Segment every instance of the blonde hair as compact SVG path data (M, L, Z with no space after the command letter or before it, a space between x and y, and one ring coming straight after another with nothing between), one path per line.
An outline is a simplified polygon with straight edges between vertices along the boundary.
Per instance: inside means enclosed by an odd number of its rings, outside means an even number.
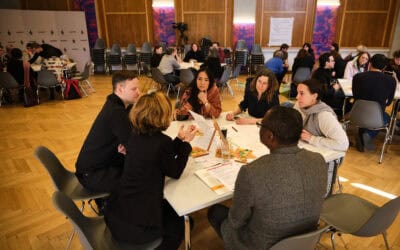
M170 100L163 92L158 91L142 95L132 109L129 115L130 120L132 124L134 133L145 135L151 135L158 132L165 130L168 128L172 119L172 105Z

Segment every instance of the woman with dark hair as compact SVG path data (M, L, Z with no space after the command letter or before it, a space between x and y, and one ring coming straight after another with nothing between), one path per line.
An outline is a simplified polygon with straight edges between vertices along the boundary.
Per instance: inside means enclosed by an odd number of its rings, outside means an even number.
M294 108L300 112L303 118L303 123L304 127L301 136L301 140L302 140L318 147L322 146L331 149L341 151L347 151L349 144L348 138L337 118L335 113L330 106L321 101L321 95L322 91L320 82L315 79L311 79L298 84L297 91L297 100L294 106Z
M209 51L209 55L207 59L205 60L204 64L201 65L201 67L208 67L212 73L215 81L219 81L217 80L221 78L223 71L223 67L222 69L221 65L218 55L219 57L218 51L217 49L212 47Z
M226 119L231 121L235 119L235 115L237 115L247 110L248 112L253 118L240 118L236 119L236 124L255 124L261 120L269 109L275 106L279 105L279 99L277 90L279 86L274 73L270 70L264 68L258 71L254 79L250 82L246 84L245 92L243 100L241 101L236 110L230 112L226 115Z
M176 115L189 115L189 110L193 111L202 115L207 118L215 117L216 118L220 116L221 110L221 100L218 88L215 84L213 76L211 72L208 68L201 68L198 72L196 78L192 82L189 87L184 93L181 98L178 104L177 103Z
M126 151L124 169L117 191L112 194L106 206L105 213L105 221L115 239L136 244L145 244L162 237L163 241L157 249L178 249L184 235L184 219L178 215L163 197L164 182L166 176L176 179L180 177L186 165L191 149L190 142L194 137L197 130L193 125L184 130L184 125L180 127L177 137L173 139L163 133L170 125L173 115L171 102L163 92L155 92L141 96L131 111L129 117L133 127Z
M151 58L151 62L150 64L152 68L156 68L158 67L163 56L163 50L162 46L158 45L157 44L154 48L152 57Z
M22 58L23 54L21 50L18 48L13 48L10 53L12 58L8 61L7 66L7 72L9 72L15 79L18 83L19 85L27 87L35 87L35 82L33 76L33 72L28 61L24 61ZM22 102L23 100L23 89L20 89L19 93L19 97Z
M370 59L370 54L367 52L360 52L355 58L347 63L345 69L344 74L344 78L347 79L352 79L356 74L367 71Z
M313 62L315 62L315 58L314 51L312 48L311 44L307 42L303 44L302 48L304 49L312 56Z
M189 62L191 60L196 60L198 62L202 62L204 61L204 57L203 52L199 50L199 45L196 43L192 43L191 45L191 49L185 56L183 61L185 62Z

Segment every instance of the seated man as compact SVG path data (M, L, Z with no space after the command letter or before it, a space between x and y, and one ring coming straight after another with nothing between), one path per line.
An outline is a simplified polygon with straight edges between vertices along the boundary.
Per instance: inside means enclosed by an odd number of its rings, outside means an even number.
M385 112L385 108L391 104L396 90L396 80L391 76L387 75L382 72L386 65L387 59L383 54L376 54L370 59L369 71L357 74L352 78L352 86L353 96L355 100L360 99L374 101L378 102L381 105L384 116L385 123L389 123L389 115ZM365 150L373 150L374 146L371 140L377 135L378 131L374 130L367 130L360 127L357 139L356 146L358 151L362 152Z
M109 95L102 109L95 120L85 141L82 147L76 163L76 175L83 186L90 190L104 192L110 192L114 190L118 187L118 182L123 169L124 161L125 148L129 138L132 128L129 118L129 112L132 106L131 104L135 103L140 95L138 77L131 71L119 71L113 74L112 79L113 93Z
M181 60L179 56L177 56L177 52L176 48L168 48L166 53L162 58L158 67L167 82L175 85L179 83L181 81L180 80L179 76L175 74L175 70L179 70L180 69L180 65L178 64L182 61Z
M230 209L222 205L213 205L208 212L209 222L224 241L226 249L268 249L280 240L286 237L314 230L317 226L326 190L327 176L326 163L320 154L301 149L297 145L303 126L302 118L299 112L290 108L279 106L275 106L268 111L262 121L260 131L260 141L270 149L270 154L261 157L240 169L235 185L232 207Z

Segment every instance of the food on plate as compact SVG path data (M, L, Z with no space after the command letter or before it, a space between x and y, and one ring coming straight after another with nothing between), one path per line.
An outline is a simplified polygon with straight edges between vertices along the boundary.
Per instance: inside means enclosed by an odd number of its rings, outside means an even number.
M255 159L256 157L252 152L252 150L242 148L238 148L234 151L233 155L236 162L237 161L243 163L247 163L247 160L250 159Z
M203 156L208 154L210 153L206 150L196 146L193 146L192 149L191 156L195 158L198 157Z

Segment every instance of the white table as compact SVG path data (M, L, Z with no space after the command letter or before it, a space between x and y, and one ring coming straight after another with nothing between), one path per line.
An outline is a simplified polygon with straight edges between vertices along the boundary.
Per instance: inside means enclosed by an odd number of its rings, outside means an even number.
M212 190L193 173L197 170L208 167L216 161L215 156L215 142L213 142L209 155L193 159L191 156L182 175L179 180L171 179L167 179L165 185L164 192L164 196L180 217L184 215L185 221L185 244L186 250L190 248L190 226L188 214L232 198L233 192L230 192L219 195ZM236 144L244 148L252 149L254 154L258 157L269 153L269 149L260 142L259 137L259 128L255 125L237 125L233 122L224 120L226 113L222 113L219 119L217 120L220 126L228 129L227 137L231 140L231 143ZM315 152L321 153L327 163L328 162L343 158L346 153L323 148L318 148L300 141L299 146ZM182 122L174 121L165 133L174 139L181 124L189 125L194 123L194 121L186 121ZM213 122L210 119L210 124ZM336 179L336 176L331 177Z

